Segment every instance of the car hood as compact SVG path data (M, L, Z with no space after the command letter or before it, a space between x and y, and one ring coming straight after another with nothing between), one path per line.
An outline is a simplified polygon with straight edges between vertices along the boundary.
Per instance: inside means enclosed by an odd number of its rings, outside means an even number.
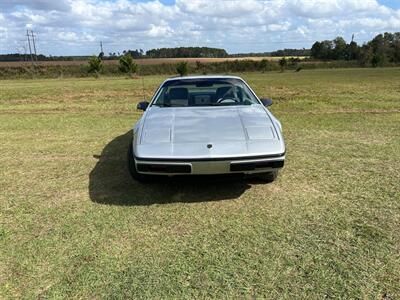
M151 107L146 113L137 146L136 153L137 157L164 158L203 158L234 157L276 154L285 152L282 139L272 123L267 113L261 105L253 105L249 106L213 107L191 107L167 108Z

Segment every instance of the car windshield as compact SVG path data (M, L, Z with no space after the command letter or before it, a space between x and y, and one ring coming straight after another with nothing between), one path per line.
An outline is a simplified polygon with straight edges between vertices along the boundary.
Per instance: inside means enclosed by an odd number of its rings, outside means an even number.
M214 79L206 78L196 79L178 79L165 82L158 92L152 105L162 107L185 107L208 106L217 106L246 105L259 104L258 100L247 86L242 80L234 78L216 78Z

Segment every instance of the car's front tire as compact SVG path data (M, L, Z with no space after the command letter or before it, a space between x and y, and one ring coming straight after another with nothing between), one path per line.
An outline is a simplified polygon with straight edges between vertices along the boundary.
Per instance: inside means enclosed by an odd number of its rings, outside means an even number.
M128 168L131 175L134 180L141 182L148 182L149 180L149 176L147 175L141 174L137 172L136 166L134 158L133 150L133 146L132 141L129 145L128 151L127 152L127 156Z
M258 177L259 178L263 181L267 183L270 183L276 180L278 176L278 170L268 172L259 174Z

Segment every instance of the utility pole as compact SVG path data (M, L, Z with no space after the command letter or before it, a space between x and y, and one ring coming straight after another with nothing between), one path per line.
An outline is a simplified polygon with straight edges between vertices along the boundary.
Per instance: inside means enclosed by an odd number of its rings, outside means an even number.
M32 50L31 48L30 37L29 30L27 30L27 35L26 33L28 42L30 55L31 56L31 60L32 64L34 63L33 58Z
M33 45L34 49L35 57L36 62L38 60L37 57L36 47L34 35L33 30L31 30L31 33Z

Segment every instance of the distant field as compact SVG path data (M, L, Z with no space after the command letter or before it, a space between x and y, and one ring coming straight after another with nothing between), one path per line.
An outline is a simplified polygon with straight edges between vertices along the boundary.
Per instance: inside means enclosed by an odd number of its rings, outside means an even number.
M165 58L143 59L139 59L135 61L140 65L154 65L166 63L169 64L173 64L182 61L186 61L190 63L195 63L197 60L203 63L218 62L224 61L243 60L250 60L259 61L263 59L267 59L273 61L281 59L281 57L240 57L236 58ZM49 61L37 62L37 64L42 65L76 65L87 64L87 61L83 60L81 61ZM31 62L0 62L0 67L8 66L31 65ZM104 64L117 64L119 60L104 60ZM304 59L306 57L299 57L300 59Z
M400 68L366 69L303 70L299 72L240 73L260 96L274 98L272 111L282 122L287 145L287 163L276 183L264 184L252 180L219 182L176 180L144 185L131 180L126 167L126 154L132 125L142 114L134 108L142 98L142 80L119 77L37 80L0 80L0 298L44 299L49 298L86 299L195 299L200 298L231 299L400 299ZM165 76L146 76L144 80L147 100Z

